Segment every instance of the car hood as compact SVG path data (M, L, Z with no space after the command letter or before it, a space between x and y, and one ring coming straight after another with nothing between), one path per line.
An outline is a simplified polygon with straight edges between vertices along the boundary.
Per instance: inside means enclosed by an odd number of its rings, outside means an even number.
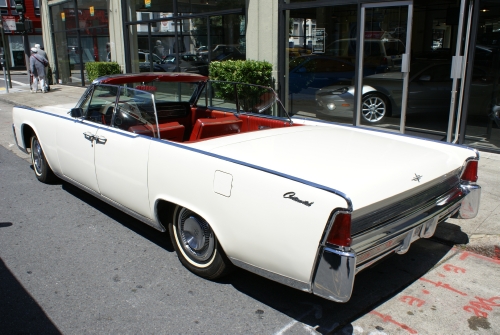
M201 149L236 160L268 169L335 189L345 194L351 199L354 211L364 207L416 188L452 172L456 173L468 157L475 157L476 153L472 149L388 133L335 125L331 126L302 126L253 132L206 141L199 142L196 146ZM422 176L417 180L416 175Z

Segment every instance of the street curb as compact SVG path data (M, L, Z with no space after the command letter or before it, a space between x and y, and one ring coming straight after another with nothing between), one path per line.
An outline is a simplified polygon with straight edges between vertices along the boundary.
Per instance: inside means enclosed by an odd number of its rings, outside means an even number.
M457 244L456 246L463 250L470 251L493 259L500 260L500 235L473 234L469 238L469 243L465 244Z

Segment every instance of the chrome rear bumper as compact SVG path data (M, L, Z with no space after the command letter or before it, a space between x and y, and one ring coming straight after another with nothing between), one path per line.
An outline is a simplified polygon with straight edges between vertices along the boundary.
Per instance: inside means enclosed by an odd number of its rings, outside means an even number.
M438 223L443 221L456 213L460 218L469 219L476 216L479 209L481 186L470 184L465 185L461 184L439 197L414 210L405 216L396 218L353 237L351 248L345 248L329 245L320 245L319 257L317 261L312 281L312 290L314 294L336 302L347 302L351 297L355 274L392 253L403 254L407 252L412 242L420 238L428 238L434 235Z

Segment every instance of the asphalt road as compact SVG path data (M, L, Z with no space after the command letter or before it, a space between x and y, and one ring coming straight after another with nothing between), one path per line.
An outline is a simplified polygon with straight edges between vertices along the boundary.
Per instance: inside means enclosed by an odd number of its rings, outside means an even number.
M27 333L58 334L112 333L195 334L316 334L500 334L500 286L497 279L500 272L500 263L467 255L436 239L415 241L407 254L390 258L374 267L361 272L356 278L353 297L347 304L337 304L282 285L241 270L218 282L205 280L192 274L180 264L165 233L160 233L72 186L65 183L46 185L38 182L26 157L5 149L18 150L3 139L0 148L0 333L10 334ZM9 123L9 106L2 103L0 107L0 123ZM456 239L465 238L459 227L444 222L442 227L454 232ZM484 301L474 302L480 296Z

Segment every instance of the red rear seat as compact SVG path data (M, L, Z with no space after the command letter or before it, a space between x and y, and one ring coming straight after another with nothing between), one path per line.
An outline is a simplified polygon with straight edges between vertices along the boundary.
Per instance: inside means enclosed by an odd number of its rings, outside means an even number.
M177 122L171 122L167 123L159 124L160 138L166 140L183 142L185 127ZM129 127L128 131L138 134L153 137L154 135L153 129L149 126L143 125L136 125L138 126Z
M241 127L243 122L235 116L230 116L226 117L213 119L201 118L197 120L194 126L189 140L193 141L206 138L226 135L238 133L241 131Z

